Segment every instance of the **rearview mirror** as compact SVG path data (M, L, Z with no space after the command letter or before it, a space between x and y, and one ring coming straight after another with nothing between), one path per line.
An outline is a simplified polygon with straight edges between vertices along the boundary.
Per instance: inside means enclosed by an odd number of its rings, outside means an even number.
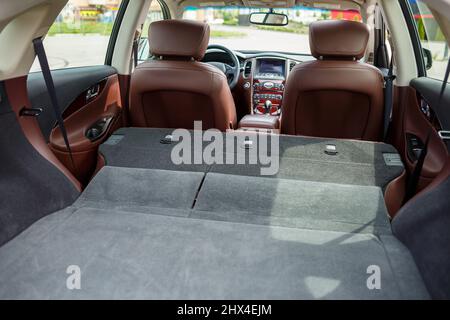
M259 25L276 26L286 26L289 22L288 16L284 14L275 13L271 12L257 12L255 13L251 13L249 17L249 20L251 24Z
M433 59L431 51L428 49L423 48L423 53L424 59L426 70L428 70L432 68L433 63Z

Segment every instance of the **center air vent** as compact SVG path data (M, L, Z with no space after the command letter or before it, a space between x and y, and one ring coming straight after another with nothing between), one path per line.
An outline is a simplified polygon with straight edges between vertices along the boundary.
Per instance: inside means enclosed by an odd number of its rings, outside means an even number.
M296 65L298 63L291 61L289 65L289 71L293 71L292 70Z
M244 78L246 78L250 77L252 70L252 63L251 61L247 61L244 66L244 75L243 73Z

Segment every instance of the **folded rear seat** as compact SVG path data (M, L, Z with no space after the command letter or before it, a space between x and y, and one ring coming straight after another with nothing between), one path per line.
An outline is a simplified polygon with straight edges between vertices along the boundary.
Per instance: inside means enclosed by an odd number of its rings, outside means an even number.
M279 150L275 149L271 150L272 156L279 156L279 170L273 175L261 176L261 165L248 163L236 165L222 164L185 164L175 165L171 159L171 154L174 145L167 142L165 138L174 132L170 129L136 128L121 128L100 149L108 166L189 171L206 173L205 180L199 194L199 199L206 200L196 204L195 216L217 220L266 224L291 227L350 232L391 233L387 210L384 203L383 190L389 182L400 175L404 169L398 154L392 146L383 143L290 136L279 136ZM248 132L240 133L255 145L260 135ZM336 155L325 152L328 145L333 145L336 149ZM236 139L232 152L243 151ZM191 154L194 154L194 144L191 140ZM208 144L204 142L202 149Z
M380 188L371 186L361 186L287 179L280 179L238 176L224 174L208 173L198 196L195 208L195 214L204 218L262 224L266 224L308 229L338 231L360 233L391 234L390 226L382 193Z
M311 298L340 299L424 299L429 297L417 268L408 250L392 235L383 200L382 188L404 169L400 166L385 166L388 173L382 171L384 153L396 153L390 146L357 142L333 141L341 153L333 158L322 156L325 140L314 140L298 137L299 145L290 140L279 149L296 163L296 170L308 170L310 162L332 167L334 162L367 173L362 179L346 178L338 171L318 181L289 174L293 167L272 177L262 177L251 173L246 175L230 167L175 165L169 159L171 146L159 142L169 131L149 129L122 129L101 148L107 164L97 175L80 197L71 207L42 219L0 249L0 298L150 298L173 299L307 299ZM65 287L67 265L79 265L83 273L82 290L69 291ZM381 289L369 289L367 282L373 268L381 272ZM377 177L370 177L369 171L375 173ZM338 179L344 179L345 183L336 183Z
M342 140L280 135L279 140L279 147L280 166L277 174L265 177L326 182L333 182L343 184L374 186L385 188L388 183L397 177L403 172L404 168L397 151L391 145L354 140ZM248 164L240 165L225 165L185 164L177 165L173 164L170 158L173 144L160 143L166 136L173 134L173 129L135 128L121 128L104 144L100 148L100 152L104 157L107 165L122 167L163 169L168 170L207 171L237 175L254 176L259 176L261 166ZM325 154L326 145L334 145L337 151L336 155ZM248 140L255 140L256 134L248 132L237 134L248 135ZM234 152L241 146L235 145ZM192 154L194 152L192 143Z
M405 247L390 234L375 235L370 233L346 232L289 227L261 223L221 221L198 216L201 208L201 213L217 211L217 204L208 197L216 192L208 179L208 173L202 184L203 173L114 167L105 166L73 206L42 219L0 249L0 298L24 298L75 299L107 298L214 299L409 299L429 298L417 269ZM66 290L66 267L77 264L82 270L82 290ZM374 266L381 271L381 288L372 290L367 288L368 268ZM212 182L223 178L222 174L211 174ZM195 194L197 185L201 194ZM239 202L232 210L240 207Z

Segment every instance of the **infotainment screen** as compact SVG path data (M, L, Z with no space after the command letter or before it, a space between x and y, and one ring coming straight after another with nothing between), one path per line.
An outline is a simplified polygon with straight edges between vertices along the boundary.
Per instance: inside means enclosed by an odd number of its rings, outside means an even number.
M260 60L259 73L265 73L280 74L284 74L285 61L281 60Z

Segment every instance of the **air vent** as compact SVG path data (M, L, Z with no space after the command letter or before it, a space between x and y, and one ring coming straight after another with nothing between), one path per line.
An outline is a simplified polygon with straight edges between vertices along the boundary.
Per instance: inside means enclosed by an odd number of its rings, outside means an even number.
M292 70L296 65L298 63L291 61L289 65L289 70L292 71Z
M244 66L244 78L246 78L250 77L252 70L252 63L251 61L247 61Z

